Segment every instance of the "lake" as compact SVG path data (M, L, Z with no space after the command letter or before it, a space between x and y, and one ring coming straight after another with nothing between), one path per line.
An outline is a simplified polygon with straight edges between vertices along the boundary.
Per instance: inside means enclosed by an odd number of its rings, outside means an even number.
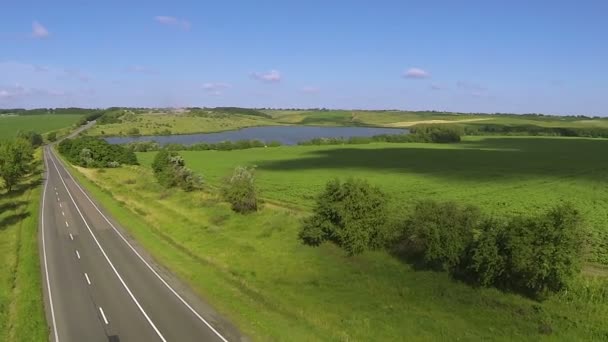
M188 145L204 142L209 143L216 143L224 141L253 140L259 140L268 143L272 141L278 141L285 145L294 145L300 142L310 140L314 138L335 138L368 137L385 134L405 134L410 132L405 129L365 127L327 127L305 126L261 126L257 127L252 127L236 130L213 133L208 133L181 135L145 136L115 137L105 138L110 144L120 144L132 142L151 141L155 141L162 145L173 143Z

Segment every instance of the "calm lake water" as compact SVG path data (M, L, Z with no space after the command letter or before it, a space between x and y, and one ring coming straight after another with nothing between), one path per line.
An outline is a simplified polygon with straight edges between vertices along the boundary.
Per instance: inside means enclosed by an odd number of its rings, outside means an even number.
M225 141L252 140L259 140L267 143L273 141L278 141L285 145L294 145L302 141L310 140L314 138L334 138L367 137L384 134L398 134L409 133L406 129L381 128L361 127L326 127L304 126L262 126L258 127L251 127L238 130L210 133L182 135L152 136L130 137L111 137L105 139L112 144L119 144L139 141L155 141L162 145L170 143L177 143L187 145L203 142L214 143Z

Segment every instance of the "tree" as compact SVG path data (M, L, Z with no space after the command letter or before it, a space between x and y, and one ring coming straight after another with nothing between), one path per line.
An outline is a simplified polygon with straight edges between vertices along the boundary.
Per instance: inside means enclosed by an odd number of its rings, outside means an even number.
M428 200L419 202L414 209L413 213L406 223L404 231L404 239L408 241L413 248L421 253L424 261L431 267L449 271L454 271L461 261L473 237L473 230L479 222L480 218L479 210L472 206L462 207L452 202L439 202Z
M232 210L239 213L247 213L255 211L258 209L258 204L257 191L255 184L254 169L245 167L238 166L234 170L232 175L224 180L224 183L221 189L221 194L224 199L231 204Z
M513 288L523 290L537 296L563 289L580 272L582 261L583 232L581 228L582 219L580 213L571 204L567 203L556 206L543 215L535 217L517 217L510 221L507 228L508 232L508 240L506 246L508 262L508 285Z
M20 131L17 133L17 137L25 140L29 142L32 147L38 147L42 145L43 143L43 139L41 135L40 134L33 131Z
M185 166L185 161L176 151L170 151L166 149L162 149L157 154L152 164L152 168L157 181L163 186L167 188L178 186L185 191L192 191L201 187L202 185L202 178L191 170Z
M331 241L344 249L350 255L359 254L366 250L379 248L383 246L386 241L387 233L387 208L386 195L377 188L362 180L350 179L343 183L338 180L334 180L327 183L325 190L318 198L312 216L304 220L302 228L298 237L306 244L316 246L325 241Z
M32 147L28 141L19 138L14 140L0 141L0 177L4 182L5 189L10 192L19 181L30 172L30 166L33 159L33 152Z

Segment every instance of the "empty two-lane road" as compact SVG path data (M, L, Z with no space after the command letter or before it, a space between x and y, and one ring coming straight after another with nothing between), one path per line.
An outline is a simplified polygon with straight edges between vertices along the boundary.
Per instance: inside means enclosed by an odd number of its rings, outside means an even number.
M44 151L46 174L42 201L40 230L42 267L46 310L52 341L238 341L243 339L234 327L219 317L206 305L166 272L159 268L86 193L54 154L51 148L46 147Z

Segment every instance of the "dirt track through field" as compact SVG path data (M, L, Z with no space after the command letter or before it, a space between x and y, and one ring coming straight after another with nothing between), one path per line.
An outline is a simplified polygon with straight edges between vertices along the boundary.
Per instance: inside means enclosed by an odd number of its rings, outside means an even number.
M476 118L474 119L452 120L431 120L411 121L407 121L390 123L385 126L394 127L410 127L419 124L435 124L458 123L463 123L468 122L483 121L491 119L489 118Z

